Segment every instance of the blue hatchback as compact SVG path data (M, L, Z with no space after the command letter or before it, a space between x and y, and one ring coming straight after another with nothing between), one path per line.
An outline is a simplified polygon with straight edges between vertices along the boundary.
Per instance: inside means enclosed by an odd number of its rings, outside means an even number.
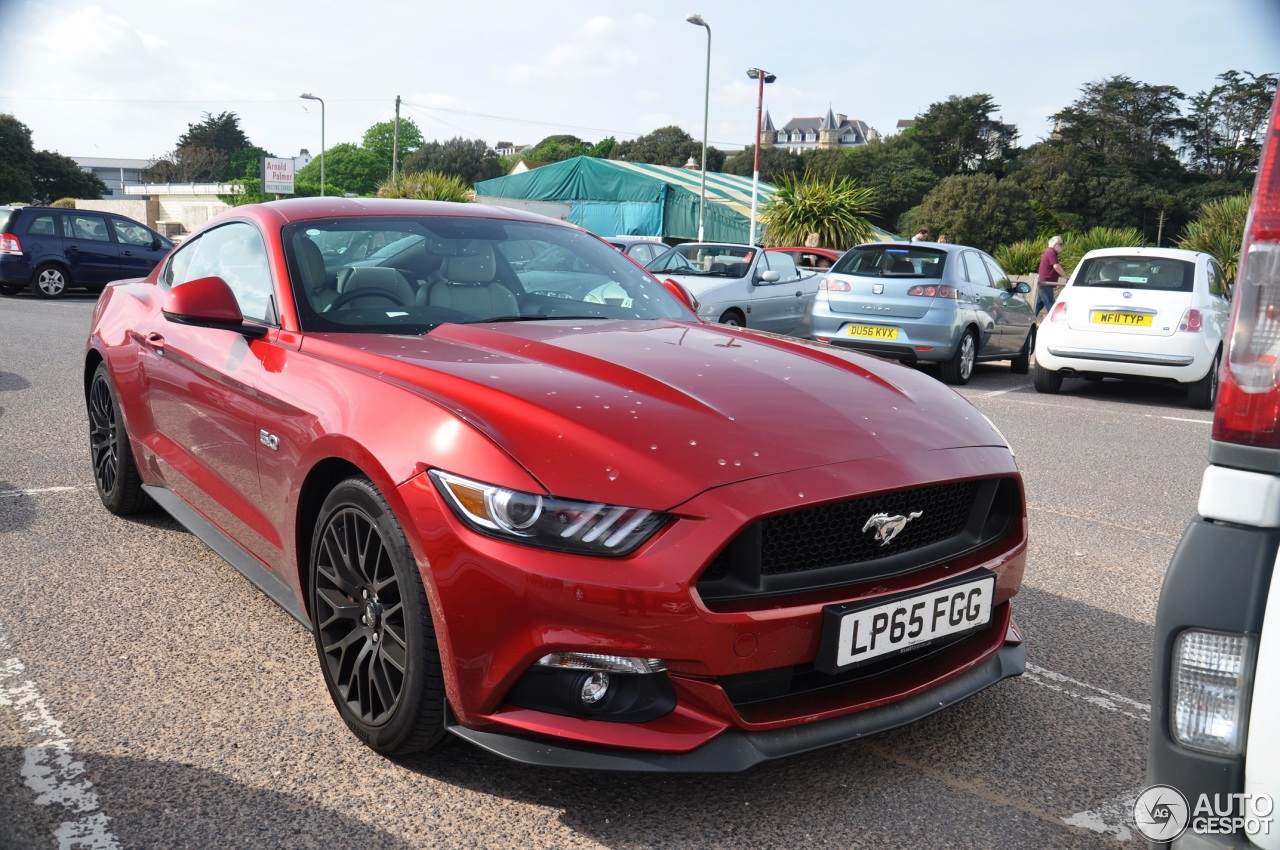
M0 293L11 295L26 287L39 297L58 298L71 288L98 290L114 280L146 276L174 245L171 241L137 221L113 213L34 206L30 207L0 207Z

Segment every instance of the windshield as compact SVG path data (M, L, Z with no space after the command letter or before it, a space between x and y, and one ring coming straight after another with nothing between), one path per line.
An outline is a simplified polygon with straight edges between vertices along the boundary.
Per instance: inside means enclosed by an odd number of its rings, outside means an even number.
M1076 287L1097 287L1192 292L1195 274L1194 262L1163 257L1118 256L1105 256L1085 259L1081 264L1072 285Z
M616 250L577 229L557 225L466 217L404 217L362 216L295 223L285 227L282 234L299 318L304 330L386 333L424 333L441 324L556 319L694 319L693 315L668 291Z
M868 245L851 249L831 269L832 273L860 276L941 278L948 252L938 249L900 246Z
M646 267L656 274L698 275L712 277L741 278L747 276L757 250L747 246L691 244L675 247L650 262Z

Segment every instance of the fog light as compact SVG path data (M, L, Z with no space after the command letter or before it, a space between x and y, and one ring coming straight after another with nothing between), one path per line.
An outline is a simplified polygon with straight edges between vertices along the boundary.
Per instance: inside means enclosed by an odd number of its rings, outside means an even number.
M1217 755L1232 756L1240 753L1245 736L1250 683L1253 675L1252 643L1246 635L1190 630L1179 635L1175 641L1170 686L1172 704L1171 731L1176 741L1186 748Z
M604 699L608 692L610 683L609 674L602 672L595 672L586 677L583 681L580 693L580 698L585 705L594 705Z

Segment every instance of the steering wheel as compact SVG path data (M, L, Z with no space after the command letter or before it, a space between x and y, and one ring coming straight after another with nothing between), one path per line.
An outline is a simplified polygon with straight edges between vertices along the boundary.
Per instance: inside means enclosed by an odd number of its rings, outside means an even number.
M358 298L365 297L373 297L382 298L397 306L404 307L410 307L395 293L388 290L370 289L355 289L341 294L326 307L325 312L341 307Z

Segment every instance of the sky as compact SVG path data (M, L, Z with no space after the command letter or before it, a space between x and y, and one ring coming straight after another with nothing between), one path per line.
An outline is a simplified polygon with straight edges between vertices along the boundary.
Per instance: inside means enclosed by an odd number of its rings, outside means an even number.
M755 66L777 75L763 102L778 127L794 117L838 113L865 121L883 135L951 95L989 94L1002 121L1016 125L1022 147L1044 139L1051 130L1050 115L1074 103L1086 84L1122 73L1142 83L1176 86L1189 97L1212 87L1224 71L1280 72L1280 0L879 0L760 2L753 0L466 2L366 0L362 3L217 0L113 0L110 4L69 0L0 0L0 113L11 113L31 130L34 147L70 156L153 159L172 151L187 128L210 115L233 111L251 142L280 157L339 143L360 143L366 128L395 116L395 98L428 140L468 139L531 145L550 135L570 134L593 143L609 135L624 141L674 124L701 141L706 108L709 145L736 152L754 141L758 87L745 73ZM696 12L711 26L709 32L685 19ZM298 98L304 92L324 99L323 117L319 103Z

